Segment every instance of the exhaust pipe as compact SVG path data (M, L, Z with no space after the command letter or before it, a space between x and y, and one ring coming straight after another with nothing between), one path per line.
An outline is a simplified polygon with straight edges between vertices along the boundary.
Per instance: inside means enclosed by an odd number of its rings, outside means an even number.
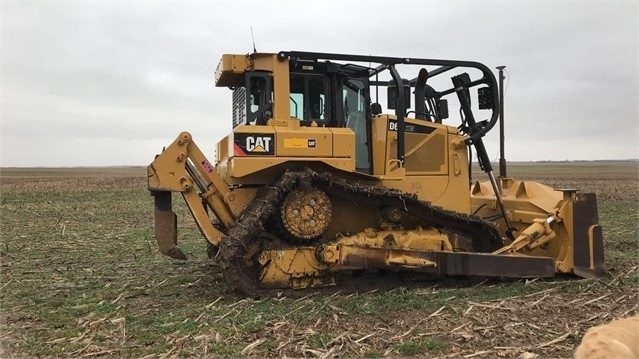
M414 96L415 98L415 118L425 120L426 118L425 92L426 83L428 78L428 72L425 68L421 68L419 72L415 86Z

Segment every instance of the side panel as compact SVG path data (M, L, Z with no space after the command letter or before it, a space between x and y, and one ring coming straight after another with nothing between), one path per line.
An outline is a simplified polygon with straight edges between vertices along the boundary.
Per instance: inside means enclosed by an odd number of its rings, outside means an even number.
M396 144L396 134L388 135L388 115L377 115L372 118L371 130L372 152L372 164L373 170L372 175L381 176L385 175L387 158L388 158L387 143L389 141L394 144Z
M236 157L229 159L227 169L225 180L231 185L238 184L267 184L288 169L294 170L300 170L307 166L316 165L326 165L339 170L347 172L354 172L355 168L355 161L351 158L336 158L322 157L316 158L294 157L254 157Z
M422 120L418 120L407 118L405 121L405 161L406 175L448 175L448 169L447 164L448 160L447 155L448 155L447 138L448 130L447 126L438 125ZM391 116L388 123L388 136L395 138L397 130L397 121ZM396 141L389 141L388 151L390 158L397 158L397 148Z
M222 159L218 154L217 172L230 184L263 184L268 183L281 174L286 168L302 168L307 165L322 164L346 172L355 172L355 135L349 128L334 129L319 127L300 127L244 125L236 127L232 134L218 143L218 148L226 144L228 157Z
M469 182L467 160L467 150L462 138L457 132L457 128L409 118L406 122L405 143L405 176L401 178L388 178L382 182L384 186L415 194L421 199L442 207L464 213L470 213ZM374 173L381 176L389 174L395 164L389 161L397 157L397 139L396 122L394 116L383 115L374 117L372 126L374 162Z
M216 163L218 163L224 159L229 157L229 136L226 136L216 144Z
M353 131L349 128L329 128L333 134L333 157L344 157L351 158L355 152L355 136L353 135Z
M276 150L277 156L284 157L333 157L333 134L328 128L312 127L301 127L297 129L290 129L286 127L275 127L277 139L276 144Z

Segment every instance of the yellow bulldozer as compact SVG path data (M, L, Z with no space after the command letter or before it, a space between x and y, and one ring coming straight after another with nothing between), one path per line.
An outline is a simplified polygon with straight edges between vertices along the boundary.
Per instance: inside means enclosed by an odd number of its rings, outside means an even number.
M499 119L499 99L496 78L490 69L479 62L288 51L276 53L223 54L215 74L215 86L232 89L232 132L217 143L215 162L209 161L187 131L180 134L148 167L148 188L155 200L155 234L161 253L177 259L187 259L177 245L177 218L172 209L172 192L180 192L208 245L208 251L232 287L248 295L269 294L345 284L352 275L410 271L438 276L529 277L550 277L558 273L572 273L583 278L605 274L602 233L599 225L595 195L574 190L554 190L541 184L494 176L483 138ZM489 180L472 183L472 160L474 156ZM459 108L458 120L449 120L449 107ZM486 120L476 120L477 114L485 114Z

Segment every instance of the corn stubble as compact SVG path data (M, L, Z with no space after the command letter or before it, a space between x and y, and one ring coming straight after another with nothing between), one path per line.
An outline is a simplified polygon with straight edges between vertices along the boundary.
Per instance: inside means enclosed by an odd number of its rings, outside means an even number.
M145 186L145 173L143 168L75 169L2 169L0 260L0 357L121 357L164 358L193 356L362 357L407 356L483 358L502 357L569 357L588 328L622 316L637 315L637 279L638 162L557 163L513 164L508 174L564 188L572 187L597 193L610 279L588 280L561 277L550 280L488 280L448 279L419 282L399 275L397 288L355 293L320 295L311 291L302 298L274 297L256 300L232 293L217 267L207 257L205 244L183 203L175 201L181 225L180 243L189 260L181 263L159 255L153 236L153 205Z

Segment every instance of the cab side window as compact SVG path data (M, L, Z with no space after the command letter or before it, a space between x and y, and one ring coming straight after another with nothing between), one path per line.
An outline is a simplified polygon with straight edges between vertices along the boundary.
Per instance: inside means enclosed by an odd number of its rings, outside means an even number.
M344 104L343 111L346 122L346 126L350 128L355 132L356 162L356 170L362 172L369 173L370 167L368 140L368 125L366 119L366 110L365 112L366 99L364 91L365 85L364 81L357 79L347 79L344 83L342 89L343 102Z
M291 74L290 91L290 116L306 122L314 121L318 123L326 123L330 118L328 110L328 88L329 90L328 81L324 76L304 74Z
M263 73L255 72L247 80L247 86L249 95L247 99L247 123L255 125L265 125L268 120L272 117L272 109L273 95L270 84L270 79L268 75Z

